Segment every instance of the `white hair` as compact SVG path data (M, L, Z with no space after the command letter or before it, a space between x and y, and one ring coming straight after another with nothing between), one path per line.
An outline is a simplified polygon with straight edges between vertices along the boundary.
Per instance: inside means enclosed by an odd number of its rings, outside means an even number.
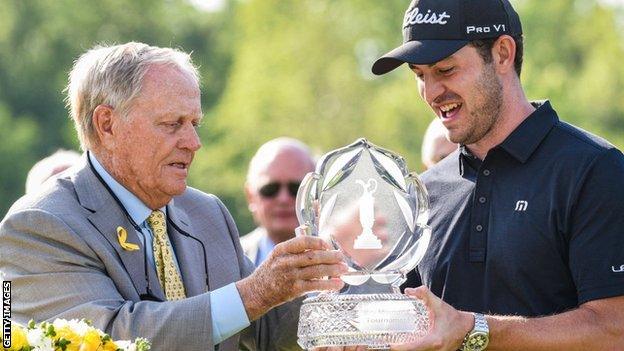
M26 181L26 193L32 193L38 190L43 183L47 180L78 163L80 160L80 155L77 151L59 149L53 154L39 161L32 167L28 173Z
M280 137L271 140L261 145L251 160L248 168L247 177L247 184L253 184L256 178L269 161L273 160L278 154L288 150L295 150L300 152L302 156L308 159L312 168L314 168L315 161L310 149L308 146L299 140L288 137Z
M427 168L431 167L454 151L459 146L451 142L446 138L446 129L440 120L436 118L429 125L424 135L422 145L421 154L422 162Z
M112 46L96 46L79 57L75 62L69 76L69 81L65 90L67 94L66 103L69 109L83 150L88 150L96 144L95 131L92 118L95 108L100 105L107 105L119 111L122 116L126 115L133 99L137 97L141 91L144 75L151 66L156 64L176 66L183 71L191 74L199 85L199 74L197 69L193 64L189 54L172 48L161 48L135 42L130 42L125 44Z

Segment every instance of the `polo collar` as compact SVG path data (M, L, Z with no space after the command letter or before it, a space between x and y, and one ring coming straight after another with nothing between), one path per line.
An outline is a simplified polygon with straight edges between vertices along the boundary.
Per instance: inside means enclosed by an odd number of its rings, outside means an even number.
M544 100L530 103L537 109L527 117L499 146L512 156L522 163L526 162L553 127L559 120L556 113L548 100Z
M478 170L482 162L482 161L472 154L470 150L464 145L460 145L458 149L459 151L459 172L462 177L467 174L465 172L467 166L475 170Z
M500 144L492 149L501 148L521 163L525 163L533 153L559 119L556 113L547 99L542 101L530 102L536 109ZM466 166L469 165L473 168L478 169L482 161L473 155L465 145L460 145L459 150L459 172L461 176L464 176Z

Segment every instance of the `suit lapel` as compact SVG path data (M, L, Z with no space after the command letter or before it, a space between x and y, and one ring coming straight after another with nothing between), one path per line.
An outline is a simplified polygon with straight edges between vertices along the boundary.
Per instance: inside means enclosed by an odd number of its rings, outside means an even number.
M259 252L260 248L260 244L264 237L267 235L264 227L257 227L256 229L241 238L240 240L246 255L255 265Z
M170 240L174 248L178 265L180 269L186 292L189 297L201 294L208 291L206 284L206 274L205 262L206 258L200 244L195 240L187 236L168 223L167 228ZM185 212L175 206L173 199L167 209L167 215L173 223L174 223L183 231L195 237L193 229Z
M135 288L140 295L147 292L147 281L145 277L145 259L146 255L145 248L138 236L139 235L123 211L108 191L95 175L93 169L89 166L85 156L85 167L75 174L75 189L81 204L92 212L88 219L98 231L110 244L119 257ZM117 237L117 229L121 225L127 232L127 242L139 245L140 249L135 251L129 251L122 248ZM149 276L150 288L155 296L165 301L164 294L153 269L147 269Z

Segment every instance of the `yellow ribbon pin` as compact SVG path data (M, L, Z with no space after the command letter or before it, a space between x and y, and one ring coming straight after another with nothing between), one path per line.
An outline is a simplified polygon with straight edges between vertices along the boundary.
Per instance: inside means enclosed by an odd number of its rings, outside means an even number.
M118 227L117 228L117 232L118 240L121 246L124 250L130 251L134 251L139 250L139 246L136 244L126 242L127 238L127 233L126 229L120 226Z

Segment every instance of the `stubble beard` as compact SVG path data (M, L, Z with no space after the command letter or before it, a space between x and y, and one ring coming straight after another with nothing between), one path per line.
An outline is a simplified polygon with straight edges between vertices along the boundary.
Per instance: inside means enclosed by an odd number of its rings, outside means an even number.
M469 111L470 119L469 128L464 135L459 135L449 141L464 145L468 145L473 144L483 139L493 128L500 117L502 106L502 85L498 77L495 72L493 64L484 64L484 68L478 80L473 94L476 98L477 104Z

